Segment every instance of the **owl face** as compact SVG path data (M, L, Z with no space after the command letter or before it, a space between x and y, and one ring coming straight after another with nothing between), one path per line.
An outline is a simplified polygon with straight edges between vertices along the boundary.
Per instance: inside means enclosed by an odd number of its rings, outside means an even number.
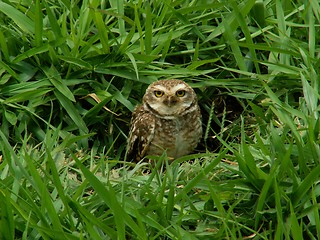
M167 118L171 118L176 117L186 112L186 111L196 100L196 95L193 89L188 85L184 82L179 80L160 80L150 85L147 89L145 94L143 98L143 103L146 109L150 109L152 111L157 115Z

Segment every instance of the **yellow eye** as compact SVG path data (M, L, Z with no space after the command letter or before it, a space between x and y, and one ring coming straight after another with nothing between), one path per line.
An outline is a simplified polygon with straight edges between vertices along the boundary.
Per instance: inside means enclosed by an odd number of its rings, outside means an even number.
M157 97L162 97L164 93L163 91L157 90L155 92L154 90L154 95Z
M185 95L185 91L184 90L180 90L176 92L176 96L179 97L183 97Z

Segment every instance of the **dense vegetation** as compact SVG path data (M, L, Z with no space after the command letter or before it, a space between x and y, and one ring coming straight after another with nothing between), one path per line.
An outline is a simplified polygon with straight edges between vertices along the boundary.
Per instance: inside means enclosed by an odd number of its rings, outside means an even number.
M319 201L320 197L319 101L320 7L318 1L268 0L264 1L172 0L114 0L106 1L90 0L78 1L2 0L0 7L0 239L301 239L320 239ZM131 112L151 82L168 78L183 79L196 89L203 116L204 137L196 153L169 163L165 155L154 159L155 165L145 162L133 163L125 158L126 139Z

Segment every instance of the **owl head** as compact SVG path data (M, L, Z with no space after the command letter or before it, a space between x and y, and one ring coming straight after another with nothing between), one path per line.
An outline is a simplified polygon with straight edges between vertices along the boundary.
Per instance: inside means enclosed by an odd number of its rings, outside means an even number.
M189 111L193 111L197 104L197 100L196 95L193 89L186 83L183 81L174 79L172 80L162 80L152 83L147 89L145 94L143 98L143 102L145 109L148 109L160 117L167 118L172 118L188 113Z

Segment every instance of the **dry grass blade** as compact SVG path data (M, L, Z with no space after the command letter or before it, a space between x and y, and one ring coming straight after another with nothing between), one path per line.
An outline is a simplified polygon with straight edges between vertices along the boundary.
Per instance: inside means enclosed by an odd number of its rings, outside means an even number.
M94 93L91 93L86 96L89 97L87 96L91 97L93 99L98 103L102 102L101 101L99 97ZM103 106L104 109L114 115L118 117L122 114L118 114L112 111L108 108L105 106Z

